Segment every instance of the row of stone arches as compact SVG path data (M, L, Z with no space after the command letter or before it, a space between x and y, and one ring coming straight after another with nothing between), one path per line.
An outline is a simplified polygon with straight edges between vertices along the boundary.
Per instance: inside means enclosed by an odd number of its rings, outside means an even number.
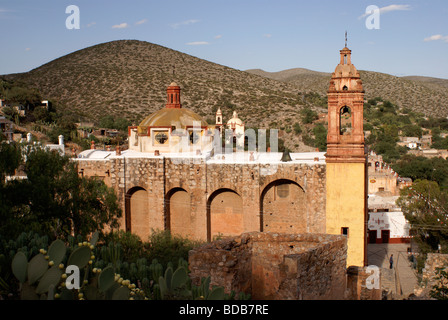
M238 192L225 188L217 190L211 194L203 205L195 206L196 212L192 209L192 201L190 193L182 188L174 188L167 193L165 197L164 228L175 234L185 237L194 238L197 233L195 229L199 224L194 219L203 219L204 215L197 212L205 213L205 220L206 235L208 242L220 236L232 236L246 232L248 210L256 210L250 207L244 207L244 200ZM254 216L259 221L254 221L251 225L257 224L256 231L294 233L306 232L307 222L305 193L302 187L294 181L284 179L271 182L261 192L258 206L259 210ZM148 199L148 193L144 188L136 187L129 190L126 196L125 207L125 218L126 230L141 236L146 235L153 226L150 225L150 207Z

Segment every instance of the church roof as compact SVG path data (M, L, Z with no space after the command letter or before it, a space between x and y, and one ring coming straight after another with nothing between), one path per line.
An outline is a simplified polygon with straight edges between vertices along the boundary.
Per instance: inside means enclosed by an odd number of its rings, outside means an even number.
M170 127L174 126L179 129L183 129L189 126L194 126L195 122L199 122L199 126L207 126L207 123L201 116L190 110L185 108L164 108L146 117L140 124L139 127Z
M187 127L194 126L196 122L202 127L207 126L207 122L199 115L188 109L182 108L181 103L180 92L181 90L177 83L173 81L167 88L167 102L166 107L153 113L145 118L140 124L139 126L144 128L147 127L176 127L176 129L184 129Z

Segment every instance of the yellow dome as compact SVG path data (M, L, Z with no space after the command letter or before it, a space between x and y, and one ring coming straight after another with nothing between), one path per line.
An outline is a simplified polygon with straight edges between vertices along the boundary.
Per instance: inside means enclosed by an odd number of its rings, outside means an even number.
M140 124L139 127L170 127L174 126L178 129L183 129L189 126L193 126L195 122L199 122L201 126L208 126L207 122L203 120L201 116L192 111L188 109L182 108L164 108L146 117Z

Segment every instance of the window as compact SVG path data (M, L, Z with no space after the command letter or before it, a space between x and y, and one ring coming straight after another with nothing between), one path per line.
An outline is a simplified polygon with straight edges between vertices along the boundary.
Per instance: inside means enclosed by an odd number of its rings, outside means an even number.
M190 131L189 134L190 143L192 144L196 144L199 141L200 133L194 131Z
M340 109L339 122L340 135L350 135L352 127L351 110L348 106L345 106Z
M158 144L165 144L168 140L168 136L166 132L158 132L157 134L156 132L155 139Z
M277 194L279 198L287 198L289 194L289 185L287 184L282 184L278 185L276 189L277 189Z
M341 230L341 234L348 237L349 235L349 228L347 227L342 227Z

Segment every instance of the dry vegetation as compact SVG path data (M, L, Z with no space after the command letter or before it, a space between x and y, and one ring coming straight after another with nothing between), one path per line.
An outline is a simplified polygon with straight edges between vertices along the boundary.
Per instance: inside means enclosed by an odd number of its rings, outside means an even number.
M113 114L127 117L136 121L163 107L166 101L166 88L174 80L182 87L182 106L189 108L205 117L213 117L217 106L221 107L225 116L230 117L234 108L251 125L258 125L262 122L268 123L277 115L271 114L273 110L292 111L298 107L299 99L293 85L267 79L206 61L166 48L147 42L124 40L101 44L81 50L60 58L27 73L10 75L38 88L42 94L78 111L86 117L96 120L106 114ZM173 77L173 65L176 69Z
M448 80L423 77L405 77L401 78L386 74L368 71L360 71L361 76L366 93L366 99L372 99L378 96L395 104L401 108L407 108L413 111L422 113L427 116L442 117L448 116ZM300 90L316 91L322 95L326 94L331 74L312 71L304 69L292 69L274 73L265 72L261 70L247 70L247 72L286 82L295 86Z
M134 40L121 40L96 45L59 58L29 72L20 74L8 75L7 78L20 80L39 89L43 96L81 114L85 120L97 121L106 114L129 118L134 123L139 123L143 118L164 106L166 99L166 88L174 79L182 88L182 102L184 107L192 109L208 120L213 119L217 108L221 107L225 119L229 119L235 109L248 127L269 128L267 127L282 129L281 135L290 149L305 151L300 135L294 134L293 125L300 121L299 113L305 104L320 112L326 109L303 99L303 95L298 93L317 92L325 97L331 74L322 73L304 69L295 69L274 73L269 73L259 70L241 71L213 63L151 43ZM436 116L448 116L448 88L429 81L424 82L398 78L388 75L372 72L362 72L367 98L380 96L401 106ZM173 65L176 71L173 76Z

